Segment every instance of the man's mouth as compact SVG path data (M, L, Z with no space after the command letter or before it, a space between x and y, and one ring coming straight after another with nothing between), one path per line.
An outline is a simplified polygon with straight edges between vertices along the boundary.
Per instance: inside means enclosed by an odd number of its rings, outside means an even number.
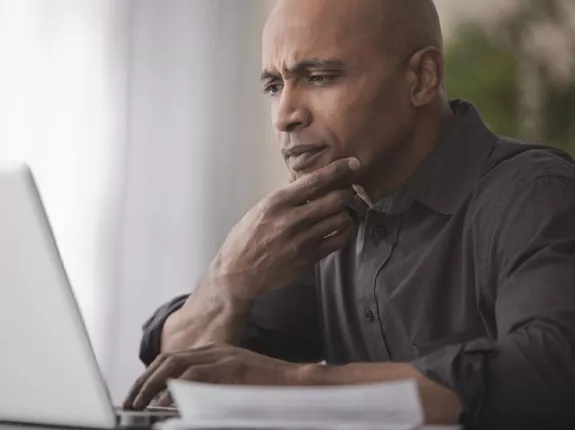
M294 171L302 171L310 168L321 158L326 148L325 146L309 145L301 145L288 149L290 150L283 150L282 152L290 168Z

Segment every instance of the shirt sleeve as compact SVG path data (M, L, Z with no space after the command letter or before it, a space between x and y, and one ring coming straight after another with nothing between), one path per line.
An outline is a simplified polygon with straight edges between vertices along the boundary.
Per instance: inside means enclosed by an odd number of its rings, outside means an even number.
M147 366L151 364L160 353L161 339L162 330L165 322L170 315L178 310L183 306L189 295L180 295L166 303L156 310L148 320L143 324L143 333L140 345L139 358Z
M421 372L436 382L453 389L459 396L464 409L463 422L474 429L573 429L575 424L575 180L572 175L564 177L541 177L517 189L512 199L499 214L491 232L489 254L486 260L487 276L497 276L495 296L494 318L497 324L497 336L491 339L483 338L460 344L449 345L413 362Z
M318 300L313 273L286 287L266 294L255 301L251 311L243 334L240 342L240 346L265 355L293 362L313 362L323 360L324 353L321 335ZM140 347L140 359L147 366L156 358L160 351L162 329L165 322L171 314L182 307L189 295L177 297L160 307L146 322L143 327L143 334Z

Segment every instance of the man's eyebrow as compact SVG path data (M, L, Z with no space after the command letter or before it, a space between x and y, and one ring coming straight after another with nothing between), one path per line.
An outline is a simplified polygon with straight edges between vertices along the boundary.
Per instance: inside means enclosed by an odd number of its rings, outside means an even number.
M277 76L268 70L266 69L264 69L260 76L260 81L263 82L272 79L276 78Z
M314 58L310 59L306 59L298 62L295 65L288 69L288 73L300 73L306 70L312 69L335 70L340 70L344 68L344 64L341 60L325 59L319 59ZM260 81L265 81L271 79L277 78L278 76L272 72L266 69L260 74Z

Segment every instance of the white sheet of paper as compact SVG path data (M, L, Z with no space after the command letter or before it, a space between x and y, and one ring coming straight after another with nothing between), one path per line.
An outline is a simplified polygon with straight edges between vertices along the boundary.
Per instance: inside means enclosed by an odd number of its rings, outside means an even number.
M423 413L416 383L411 380L383 383L345 386L307 387L265 387L207 384L176 380L171 380L167 384L181 415L181 421L165 424L175 426L171 430L186 428L206 428L215 427L240 428L261 428L342 429L347 428L352 429L407 430L420 427L423 422Z
M197 421L191 424L183 420L173 419L159 423L154 426L157 430L413 430L417 429L428 430L438 430L434 428L416 427L401 425L396 425L357 423L335 423L331 422L321 423L297 422L286 422L274 420L259 421L247 420L241 420ZM454 427L440 430L461 430L458 428Z

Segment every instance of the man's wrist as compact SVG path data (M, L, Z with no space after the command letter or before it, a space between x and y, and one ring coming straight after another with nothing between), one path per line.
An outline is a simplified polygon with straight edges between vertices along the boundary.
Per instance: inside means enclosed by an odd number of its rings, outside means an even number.
M250 276L243 276L235 272L231 273L223 266L217 255L203 277L197 290L206 289L225 300L226 305L233 306L237 306L240 310L246 306L250 307L253 302L261 293L263 287L260 280Z
M243 298L228 294L226 289L221 289L202 282L182 307L167 318L162 331L161 352L172 352L196 347L211 343L223 343L236 344L239 340L252 305L253 301L247 298Z

